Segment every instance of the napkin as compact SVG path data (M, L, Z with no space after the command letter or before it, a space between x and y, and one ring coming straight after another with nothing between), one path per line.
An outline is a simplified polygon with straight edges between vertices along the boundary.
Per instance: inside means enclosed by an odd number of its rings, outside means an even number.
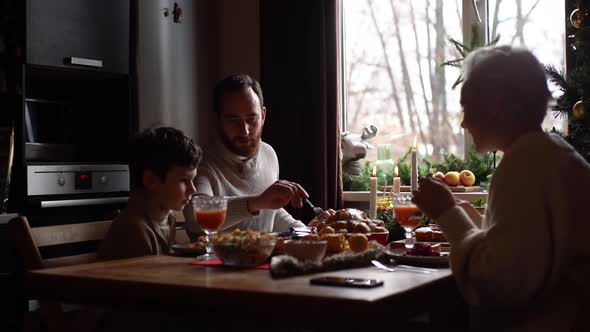
M370 248L363 252L357 253L349 252L345 252L326 257L321 263L309 262L302 262L293 257L285 255L272 257L270 267L272 278L283 278L307 274L337 270L363 267L371 265L373 259L387 261L393 258L392 254L388 251L386 247L374 241L370 241Z

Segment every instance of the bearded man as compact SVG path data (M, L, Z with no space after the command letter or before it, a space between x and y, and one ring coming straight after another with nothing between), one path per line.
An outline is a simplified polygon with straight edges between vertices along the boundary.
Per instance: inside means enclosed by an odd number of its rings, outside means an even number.
M297 183L279 179L279 165L277 155L271 146L261 140L262 132L267 112L259 82L247 75L232 75L217 83L214 90L214 100L212 122L217 134L210 145L206 147L203 161L200 165L195 180L196 195L219 196L229 197L226 218L221 230L248 229L265 232L286 232L292 227L301 227L306 225L292 217L283 207L289 203L296 208L301 208L308 195L304 189ZM201 232L194 216L192 204L187 204L184 213L190 236ZM331 209L315 218L324 219L333 214Z

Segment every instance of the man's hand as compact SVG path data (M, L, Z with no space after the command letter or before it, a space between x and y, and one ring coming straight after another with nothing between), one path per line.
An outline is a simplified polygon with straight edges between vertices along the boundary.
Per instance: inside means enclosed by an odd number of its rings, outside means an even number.
M291 206L295 208L301 208L303 205L303 200L309 197L307 193L299 184L284 180L279 180L274 183L261 194L258 196L248 200L248 209L250 213L256 213L263 209L278 209L283 207L290 202Z
M308 227L315 227L322 222L324 222L336 213L333 209L328 209L319 214L313 219L309 222Z
M421 177L419 180L419 190L413 191L414 197L412 200L424 214L433 219L437 219L440 215L457 204L450 190L443 184L439 181L428 177Z

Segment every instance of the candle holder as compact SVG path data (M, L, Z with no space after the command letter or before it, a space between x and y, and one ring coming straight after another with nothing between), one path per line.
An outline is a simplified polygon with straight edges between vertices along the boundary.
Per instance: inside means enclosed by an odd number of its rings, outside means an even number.
M384 189L383 193L377 197L377 201L376 205L378 210L389 209L391 209L393 206L392 194Z
M391 144L379 144L377 148L378 159L375 164L377 172L377 176L379 184L384 186L392 184L392 183L388 181L388 178L393 175L394 167L394 162L391 156Z
M418 186L418 179L417 158L417 136L415 136L414 139L413 145L411 149L411 189L412 191L417 190Z
M378 178L376 176L376 166L373 166L373 170L372 175L370 178L370 211L369 209L370 214L370 218L376 218L377 210L377 191L378 181L377 183Z

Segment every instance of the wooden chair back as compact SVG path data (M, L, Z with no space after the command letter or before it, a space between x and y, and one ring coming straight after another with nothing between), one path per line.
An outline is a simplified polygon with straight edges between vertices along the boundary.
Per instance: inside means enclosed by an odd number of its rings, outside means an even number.
M96 260L96 253L79 254L55 258L43 259L40 253L39 248L43 247L84 242L89 241L100 241L105 237L111 224L111 221L100 221L87 223L37 227L31 228L26 218L22 216L12 220L9 225L17 251L21 256L24 261L24 268L28 270L34 269L63 266L85 263Z
M43 259L39 248L50 246L78 243L89 241L100 241L105 237L112 221L101 221L86 223L37 227L31 228L26 217L22 216L9 221L9 227L15 248L21 259L25 270L30 270L87 263L96 260L96 252L70 255L54 258ZM39 301L39 309L41 318L45 323L49 331L67 331L72 329L64 318L62 304L57 302Z

